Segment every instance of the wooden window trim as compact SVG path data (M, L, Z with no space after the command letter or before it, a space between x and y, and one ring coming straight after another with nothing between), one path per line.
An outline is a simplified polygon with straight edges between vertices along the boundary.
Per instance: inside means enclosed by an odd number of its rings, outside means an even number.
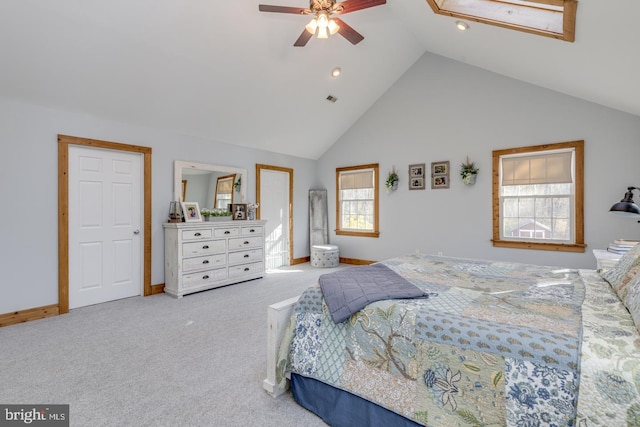
M564 41L575 42L575 32L577 5L577 0L529 0L530 2L564 7L562 12L535 8L528 5L518 5L502 3L492 0L477 0L473 3L463 0L426 0L434 12L438 14L500 27L542 36L549 37ZM561 14L562 26L549 31L549 25L557 14ZM505 12L505 8L512 8L519 13L511 13ZM507 22L507 17L512 20ZM501 20L501 16L506 17ZM511 19L516 16L516 20Z
M587 246L584 242L584 140L575 141L499 150L494 150L492 155L493 181L493 199L492 203L493 211L493 236L492 241L494 247L499 247L567 252L585 252ZM530 242L502 240L500 236L500 157L504 155L530 153L569 148L573 148L575 152L575 205L573 222L575 237L575 243L567 244L540 242Z
M231 179L232 182L231 187L231 202L229 203L233 204L234 202L235 189L234 187L236 176L236 174L230 174L232 175L228 175L217 177L215 190L213 207L216 208L218 203L218 190L220 182L220 181L225 180ZM225 194L227 193L222 193Z
M336 168L336 227L335 231L336 235L379 238L379 163L374 164L369 164L345 167L340 168ZM370 232L368 231L340 230L340 173L343 172L363 169L373 169L375 174L374 185L374 231Z

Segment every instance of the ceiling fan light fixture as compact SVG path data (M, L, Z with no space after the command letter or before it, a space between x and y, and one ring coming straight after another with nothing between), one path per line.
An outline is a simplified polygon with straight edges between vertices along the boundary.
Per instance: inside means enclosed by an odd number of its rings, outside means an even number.
M386 0L307 0L309 5L308 8L259 4L257 9L261 12L279 13L301 15L309 15L313 19L305 26L303 31L293 45L295 47L304 47L316 32L318 38L329 38L329 35L339 34L354 46L359 43L365 38L361 34L337 17L332 19L333 14L339 15L386 4ZM561 0L530 0L535 1L556 2Z
M317 38L320 39L327 39L328 37L328 32L327 28L318 27L318 34Z
M328 29L330 34L333 35L338 32L340 28L338 24L332 19L330 19L328 25Z
M305 27L305 28L311 35L315 34L316 30L318 27L316 19L314 17Z
M329 16L327 12L325 11L319 11L316 17L317 21L317 26L321 29L326 29L329 24Z

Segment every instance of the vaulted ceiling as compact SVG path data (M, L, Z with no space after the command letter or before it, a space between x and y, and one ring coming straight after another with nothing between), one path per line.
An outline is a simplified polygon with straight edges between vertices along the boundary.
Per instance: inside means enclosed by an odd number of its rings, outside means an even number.
M467 31L456 30L454 18L434 14L425 0L387 0L387 4L346 14L341 18L366 38L355 46L337 34L326 40L311 39L304 48L292 47L309 18L305 16L258 12L259 3L307 8L308 0L100 0L1 0L0 5L0 96L63 110L74 111L198 137L314 159L322 155L426 51L640 116L640 61L638 32L634 21L640 14L640 2L632 0L578 0L575 43L566 42L473 22ZM329 74L336 65L343 70L339 79ZM338 99L334 103L326 100L330 94Z

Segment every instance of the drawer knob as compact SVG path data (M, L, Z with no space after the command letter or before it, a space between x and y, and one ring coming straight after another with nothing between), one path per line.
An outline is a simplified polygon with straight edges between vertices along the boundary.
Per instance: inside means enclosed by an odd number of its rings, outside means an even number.
M201 248L204 249L209 249L209 246L207 245L205 245Z
M204 280L209 279L209 275L205 275L201 278Z
M248 258L251 256L249 254L245 254L244 257L244 258Z
M250 229L250 233L254 233L256 231L254 229Z
M231 233L229 232L231 231L227 230L223 233L227 235Z
M200 232L196 232L195 234L194 232L194 236L198 237L202 235L201 234Z
M247 241L243 241L245 242L242 244L247 245L251 242Z
M250 271L250 269L251 268L248 267L244 268L245 273L246 271Z
M204 264L208 264L209 262L209 260L203 260L202 264L203 263Z

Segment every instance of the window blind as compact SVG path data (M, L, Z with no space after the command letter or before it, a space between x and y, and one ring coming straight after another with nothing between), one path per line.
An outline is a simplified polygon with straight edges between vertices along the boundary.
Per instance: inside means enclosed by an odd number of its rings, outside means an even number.
M231 193L232 191L233 182L233 178L218 178L217 187L217 192L222 194L227 193Z
M340 177L340 190L351 189L357 189L374 188L374 171L370 169L368 170L363 170L351 172L341 172Z
M502 172L502 186L539 184L572 183L572 161L573 151L548 152L546 153L501 158Z

